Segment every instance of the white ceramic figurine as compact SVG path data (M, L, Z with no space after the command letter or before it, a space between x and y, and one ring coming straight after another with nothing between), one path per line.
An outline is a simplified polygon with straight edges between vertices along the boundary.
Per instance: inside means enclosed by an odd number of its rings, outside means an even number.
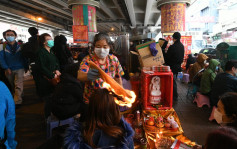
M160 85L160 77L156 76L154 76L151 80L150 87L149 85L150 93L150 103L153 104L159 104L161 100L161 96Z

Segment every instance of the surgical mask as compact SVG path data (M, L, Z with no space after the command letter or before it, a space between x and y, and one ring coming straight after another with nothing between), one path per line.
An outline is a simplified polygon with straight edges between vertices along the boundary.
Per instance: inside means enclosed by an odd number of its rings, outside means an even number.
M222 117L223 117L222 113L218 111L217 107L214 111L214 117L218 124L224 123L223 122Z
M13 36L7 36L6 38L8 42L13 42L15 39L15 37Z
M205 60L204 63L205 65L207 62L207 60Z
M219 69L218 65L217 67L216 65L216 71L220 70Z
M51 48L54 46L54 41L52 40L48 40L47 42L47 46Z
M95 48L95 50L94 50L96 55L100 58L102 59L106 57L107 55L108 57L109 51L111 49L107 48L108 49L100 48Z

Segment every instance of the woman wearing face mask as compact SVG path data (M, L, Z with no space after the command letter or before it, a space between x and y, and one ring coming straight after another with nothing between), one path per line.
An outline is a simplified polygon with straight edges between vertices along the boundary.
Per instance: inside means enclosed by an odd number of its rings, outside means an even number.
M54 86L47 80L50 79L51 79L59 77L61 74L59 70L59 63L56 57L51 50L51 49L54 45L54 42L49 34L45 33L39 36L39 46L40 48L37 55L38 56L36 60L36 66L38 71L36 79L36 83L38 84L37 92L41 98L45 99L53 92L54 88ZM48 115L46 111L46 113L45 112L47 118Z
M217 107L214 112L214 117L217 122L218 123L222 125L226 125L233 126L236 128L237 128L237 97L237 93L233 92L228 92L226 93L220 97L220 100L218 102Z
M89 103L89 98L93 92L93 89L98 89L102 87L103 79L99 78L99 74L98 70L89 68L88 63L89 61L93 61L96 64L104 71L113 78L121 85L122 85L122 81L121 76L125 74L124 73L122 68L116 56L109 54L110 50L110 46L109 46L111 42L109 37L108 35L103 33L98 33L100 34L95 35L94 42L94 51L92 55L91 56L89 55L85 57L81 63L80 68L78 72L78 79L81 81L86 81L85 85L84 94L84 99L85 103Z

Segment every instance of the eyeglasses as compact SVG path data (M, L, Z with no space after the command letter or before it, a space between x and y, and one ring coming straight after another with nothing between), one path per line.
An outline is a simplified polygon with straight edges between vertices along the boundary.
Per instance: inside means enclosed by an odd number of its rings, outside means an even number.
M13 34L6 34L6 36L16 36Z

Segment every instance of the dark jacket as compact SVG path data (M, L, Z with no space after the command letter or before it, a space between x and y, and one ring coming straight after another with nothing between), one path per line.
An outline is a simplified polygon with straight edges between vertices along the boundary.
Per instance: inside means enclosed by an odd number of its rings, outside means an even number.
M38 87L37 88L38 91L37 92L41 98L49 95L53 92L54 88L55 87L51 84L49 82L46 78L50 79L54 78L54 71L56 70L60 70L58 61L56 57L52 52L53 51L48 52L45 48L41 48L38 52L36 62L36 70L37 72L35 78L36 83Z
M61 81L56 87L53 94L51 102L52 112L57 118L62 120L65 119L69 118L76 115L77 114L81 113L83 108L84 108L83 95L83 87L82 83L72 76L66 73L61 76Z
M170 66L171 69L174 74L179 74L177 73L181 71L181 65L183 61L184 55L184 47L182 43L181 44L180 40L176 40L173 45L171 45L168 49L167 53L164 54L165 58L165 63Z
M117 147L116 145L118 140L105 134L102 130L96 130L94 133L93 138L93 142L98 148L107 149L132 149L134 148L133 139L134 132L131 126L122 118L120 122L120 126L124 129L124 136L122 140ZM83 138L83 125L80 123L76 123L68 129L66 133L66 136L64 140L65 149L91 149L93 148L86 144Z
M67 47L68 46L61 44L63 45L54 45L56 46L52 47L52 50L57 58L59 62L60 68L62 70L64 70L66 66L73 63L73 58L71 53Z
M237 77L234 76L228 73L221 73L217 75L214 81L212 89L211 100L211 104L214 106L216 106L220 98L219 97L223 94L227 92L237 92Z
M196 60L193 56L192 58L192 54L189 54L188 57L186 65L186 70L188 70L190 65L195 63L196 61Z
M37 54L39 46L39 44L38 40L39 36L37 35L35 35L29 38L27 43L23 44L22 49L22 53L25 58L29 59L29 61L30 63L35 62L36 58L37 58Z

